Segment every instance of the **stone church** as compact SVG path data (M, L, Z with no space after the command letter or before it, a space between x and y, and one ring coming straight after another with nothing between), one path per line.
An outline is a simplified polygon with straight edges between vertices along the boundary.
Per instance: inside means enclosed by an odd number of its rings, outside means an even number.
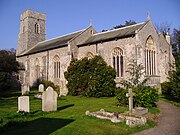
M67 82L64 76L64 73L69 65L72 58L80 59L84 57L88 57L91 58L96 55L101 55L107 63L109 65L116 69L116 78L115 80L117 83L124 79L127 79L128 75L126 72L129 63L132 59L136 59L138 63L142 63L144 67L145 73L145 77L151 77L147 83L147 84L151 86L157 86L161 83L167 80L168 73L169 69L169 63L171 63L175 60L172 54L172 49L170 43L170 37L168 34L164 37L162 34L158 34L156 30L151 21L149 15L145 22L129 26L107 31L103 32L96 32L92 25L84 29L48 40L46 40L46 14L41 13L28 10L21 14L20 19L20 31L18 37L17 57L17 61L21 63L24 68L19 72L19 77L21 84L27 84L31 86L35 84L39 80L47 80L51 81L60 86L60 95L66 95L68 91L66 87Z

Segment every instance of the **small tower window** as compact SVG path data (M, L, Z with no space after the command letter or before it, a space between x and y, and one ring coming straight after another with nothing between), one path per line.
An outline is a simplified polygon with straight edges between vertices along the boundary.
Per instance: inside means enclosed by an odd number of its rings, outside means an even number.
M38 23L36 23L35 26L35 33L40 33L40 29Z
M25 31L25 26L23 26L23 34Z

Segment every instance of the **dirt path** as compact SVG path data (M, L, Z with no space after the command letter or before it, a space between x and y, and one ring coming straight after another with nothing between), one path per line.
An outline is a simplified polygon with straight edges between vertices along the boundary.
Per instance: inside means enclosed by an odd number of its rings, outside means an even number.
M160 116L160 120L157 127L147 130L134 134L137 135L180 135L180 108L178 108L171 104L163 101L159 101L158 104L159 109L160 107L161 112Z

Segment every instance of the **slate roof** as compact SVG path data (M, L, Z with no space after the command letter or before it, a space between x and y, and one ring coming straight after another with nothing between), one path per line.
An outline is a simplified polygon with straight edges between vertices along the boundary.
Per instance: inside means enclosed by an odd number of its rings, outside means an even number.
M118 38L122 38L130 36L135 34L136 30L140 30L146 23L140 23L138 24L137 24L129 26L116 29L103 32L99 33L97 33L92 36L87 40L83 43L78 46L83 45L90 44L100 42L109 40Z
M134 35L136 32L136 31L141 29L146 23L145 21L145 23L141 23L125 27L119 28L120 29L111 30L104 32L96 33L93 35L83 43L78 45L78 46L90 44L105 41L112 40L120 38L122 38ZM63 36L48 40L44 41L41 42L37 44L33 47L25 52L19 55L20 56L28 55L31 54L40 52L57 48L61 47L66 46L68 45L68 41L69 41L76 36L85 30L84 28L83 30L69 34Z
M69 41L73 38L79 34L83 31L85 30L81 30L70 34L69 34L62 36L52 39L40 42L30 49L23 53L18 56L20 56L27 55L35 53L44 51L53 49L61 47L68 45L68 41Z

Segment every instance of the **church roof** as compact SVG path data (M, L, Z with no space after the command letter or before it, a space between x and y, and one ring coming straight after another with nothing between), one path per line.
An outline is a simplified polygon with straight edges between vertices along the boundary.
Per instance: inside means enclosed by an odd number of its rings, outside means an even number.
M120 28L103 32L93 34L91 37L81 44L78 45L78 46L90 44L106 41L122 38L128 37L134 35L135 35L136 31L141 29L146 23L141 23L137 24ZM78 35L86 29L81 30L76 32L75 32L62 36L58 37L53 39L47 40L40 42L34 46L30 49L23 53L17 56L22 56L31 54L40 52L57 48L63 47L68 45L68 41L69 41Z
M68 41L69 41L73 38L79 34L83 31L84 31L84 29L76 32L75 32L65 35L58 37L53 39L47 40L40 42L30 49L23 53L18 56L20 56L27 55L35 53L44 51L53 49L61 47L66 46L68 45Z
M137 30L139 30L147 23L141 23L133 25L120 28L112 30L106 31L104 32L96 33L83 43L79 45L83 45L95 43L99 42L112 40L114 39L123 38L131 36L135 34Z

